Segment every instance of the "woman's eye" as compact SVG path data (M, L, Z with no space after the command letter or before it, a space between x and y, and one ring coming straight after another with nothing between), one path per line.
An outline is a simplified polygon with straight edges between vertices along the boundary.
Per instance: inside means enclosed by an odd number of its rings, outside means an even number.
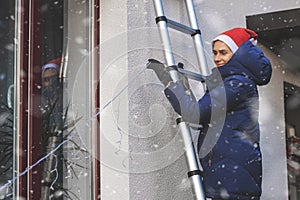
M223 55L225 55L229 52L225 51L221 51L222 56Z

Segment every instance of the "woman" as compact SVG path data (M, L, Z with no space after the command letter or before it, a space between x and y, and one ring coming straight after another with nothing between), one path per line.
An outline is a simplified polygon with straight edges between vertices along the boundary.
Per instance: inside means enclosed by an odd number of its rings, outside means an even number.
M201 124L203 128L201 130L199 140L198 149L200 149L204 139L211 128L218 139L211 146L209 151L203 156L199 156L203 169L203 180L206 196L213 199L229 199L256 200L261 198L262 165L261 154L259 144L258 103L258 96L257 85L264 85L268 83L271 77L272 70L270 62L264 55L262 51L252 43L256 41L257 35L254 31L243 28L235 28L221 34L214 39L212 44L214 61L217 67L212 69L212 73L206 80L207 90L203 97L197 101L192 98L180 82L175 83L171 81L166 85L165 94L176 112L182 116L185 121ZM221 125L221 128L213 128ZM160 81L166 83L165 79Z

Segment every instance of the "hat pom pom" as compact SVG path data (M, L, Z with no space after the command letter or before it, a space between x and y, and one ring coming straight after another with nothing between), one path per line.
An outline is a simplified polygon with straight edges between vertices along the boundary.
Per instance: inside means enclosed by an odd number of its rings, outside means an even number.
M252 44L256 46L257 44L257 39L253 38L248 39L250 40Z

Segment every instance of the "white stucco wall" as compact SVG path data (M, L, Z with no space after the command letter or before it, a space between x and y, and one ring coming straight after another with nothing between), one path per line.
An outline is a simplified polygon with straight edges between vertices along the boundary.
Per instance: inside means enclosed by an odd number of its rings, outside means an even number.
M261 99L260 104L261 144L263 155L263 194L262 199L276 199L280 197L280 199L288 199L287 173L286 162L285 129L284 96L284 81L300 86L299 76L300 74L289 70L287 64L279 59L278 56L263 48L264 51L272 61L273 73L272 78L269 85L260 88Z
M145 65L148 58L155 58L163 61L160 40L156 27L152 0L134 1L114 0L116 1L101 1L101 47L100 51L101 57L100 76L101 92L101 108L106 108L101 115L101 195L103 199L193 199L186 175L187 169L184 157L181 139L174 120L176 116L161 92L163 88L151 71L145 70ZM260 100L261 145L263 156L263 189L262 200L287 199L287 178L285 154L285 136L283 90L283 81L287 80L298 85L300 80L297 74L291 73L280 59L270 51L262 47L273 64L273 76L269 85L260 88ZM286 0L274 1L270 0L258 1L243 1L235 0L213 1L195 0L199 25L202 32L209 66L213 66L210 41L219 33L237 26L246 27L246 16L294 8L299 8L299 0ZM176 62L183 61L190 66L186 67L197 71L193 47L189 37L175 31L171 31L172 40L174 48ZM184 5L181 1L165 0L164 2L166 15L172 19L186 23L187 21ZM195 84L193 88L202 88Z
M126 86L128 83L128 75L127 48L128 44L127 37L127 16L129 11L127 9L127 1L100 1L100 47L101 51L100 56L100 151L101 173L101 199L108 200L129 199L129 167L128 136L128 90ZM118 110L121 106L122 110Z

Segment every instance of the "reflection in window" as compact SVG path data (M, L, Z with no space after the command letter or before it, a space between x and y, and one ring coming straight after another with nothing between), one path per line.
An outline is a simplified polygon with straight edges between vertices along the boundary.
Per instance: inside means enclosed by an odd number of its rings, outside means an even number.
M13 125L13 106L14 102L13 95L14 73L14 50L15 14L15 10L14 1L6 0L0 2L0 46L1 44L0 53L0 119L0 186L5 185L9 179L10 181L13 177ZM0 199L12 199L12 186L0 190Z
M62 85L59 79L59 75L61 59L56 59L51 61L42 67L42 143L42 155L47 157L47 154L51 154L47 158L42 165L42 199L46 199L50 196L54 196L57 191L63 191L63 185L62 181L63 173L63 162L62 149L60 148L52 153L50 152L63 142L63 137L64 129L63 124Z
M86 51L94 40L89 37L90 24L88 22L91 10L89 1L73 0L42 0L40 10L36 8L34 12L41 12L42 18L42 34L33 33L35 38L42 38L42 66L38 66L42 71L41 104L42 121L41 140L42 157L40 158L42 171L39 175L41 182L35 183L35 188L40 187L41 199L91 199L93 192L91 186L93 176L92 172L91 137L92 128L88 126L91 117L89 100L92 98L88 96L90 64L86 62ZM0 4L0 101L0 187L12 180L12 184L0 190L0 199L14 199L16 194L13 187L20 175L33 169L28 166L26 170L14 175L14 148L15 144L14 137L14 119L22 120L14 111L14 90L16 91L14 84L14 67L14 55L17 55L14 48L15 26L15 1L3 0ZM73 97L72 92L79 73L81 76L80 95ZM60 76L65 64L66 53L68 53L70 68L66 71L67 79ZM17 27L23 25L18 23ZM21 74L28 77L27 74Z
M81 120L83 113L75 117L71 115L74 104L73 100L68 95L75 78L76 71L82 62L75 62L73 59L82 57L76 50L69 54L70 63L76 63L72 65L72 71L67 71L68 79L62 76L62 71L66 68L65 55L68 50L67 48L66 39L71 43L77 43L72 34L73 32L77 33L77 38L87 38L80 43L85 49L88 44L89 40L85 21L86 17L83 13L87 14L88 3L85 1L65 1L61 0L57 1L47 0L42 2L42 17L43 21L42 46L43 47L42 58L44 65L41 66L42 72L42 132L42 152L45 159L42 164L41 191L42 199L89 199L92 191L88 184L84 183L90 183L90 167L89 160L91 155L88 153L87 146L82 140L81 135L87 136L86 140L90 134L79 132L78 127L80 123L86 123ZM72 28L78 27L78 23L85 23L80 25L83 31L78 32ZM75 15L79 20L71 22L70 15Z

